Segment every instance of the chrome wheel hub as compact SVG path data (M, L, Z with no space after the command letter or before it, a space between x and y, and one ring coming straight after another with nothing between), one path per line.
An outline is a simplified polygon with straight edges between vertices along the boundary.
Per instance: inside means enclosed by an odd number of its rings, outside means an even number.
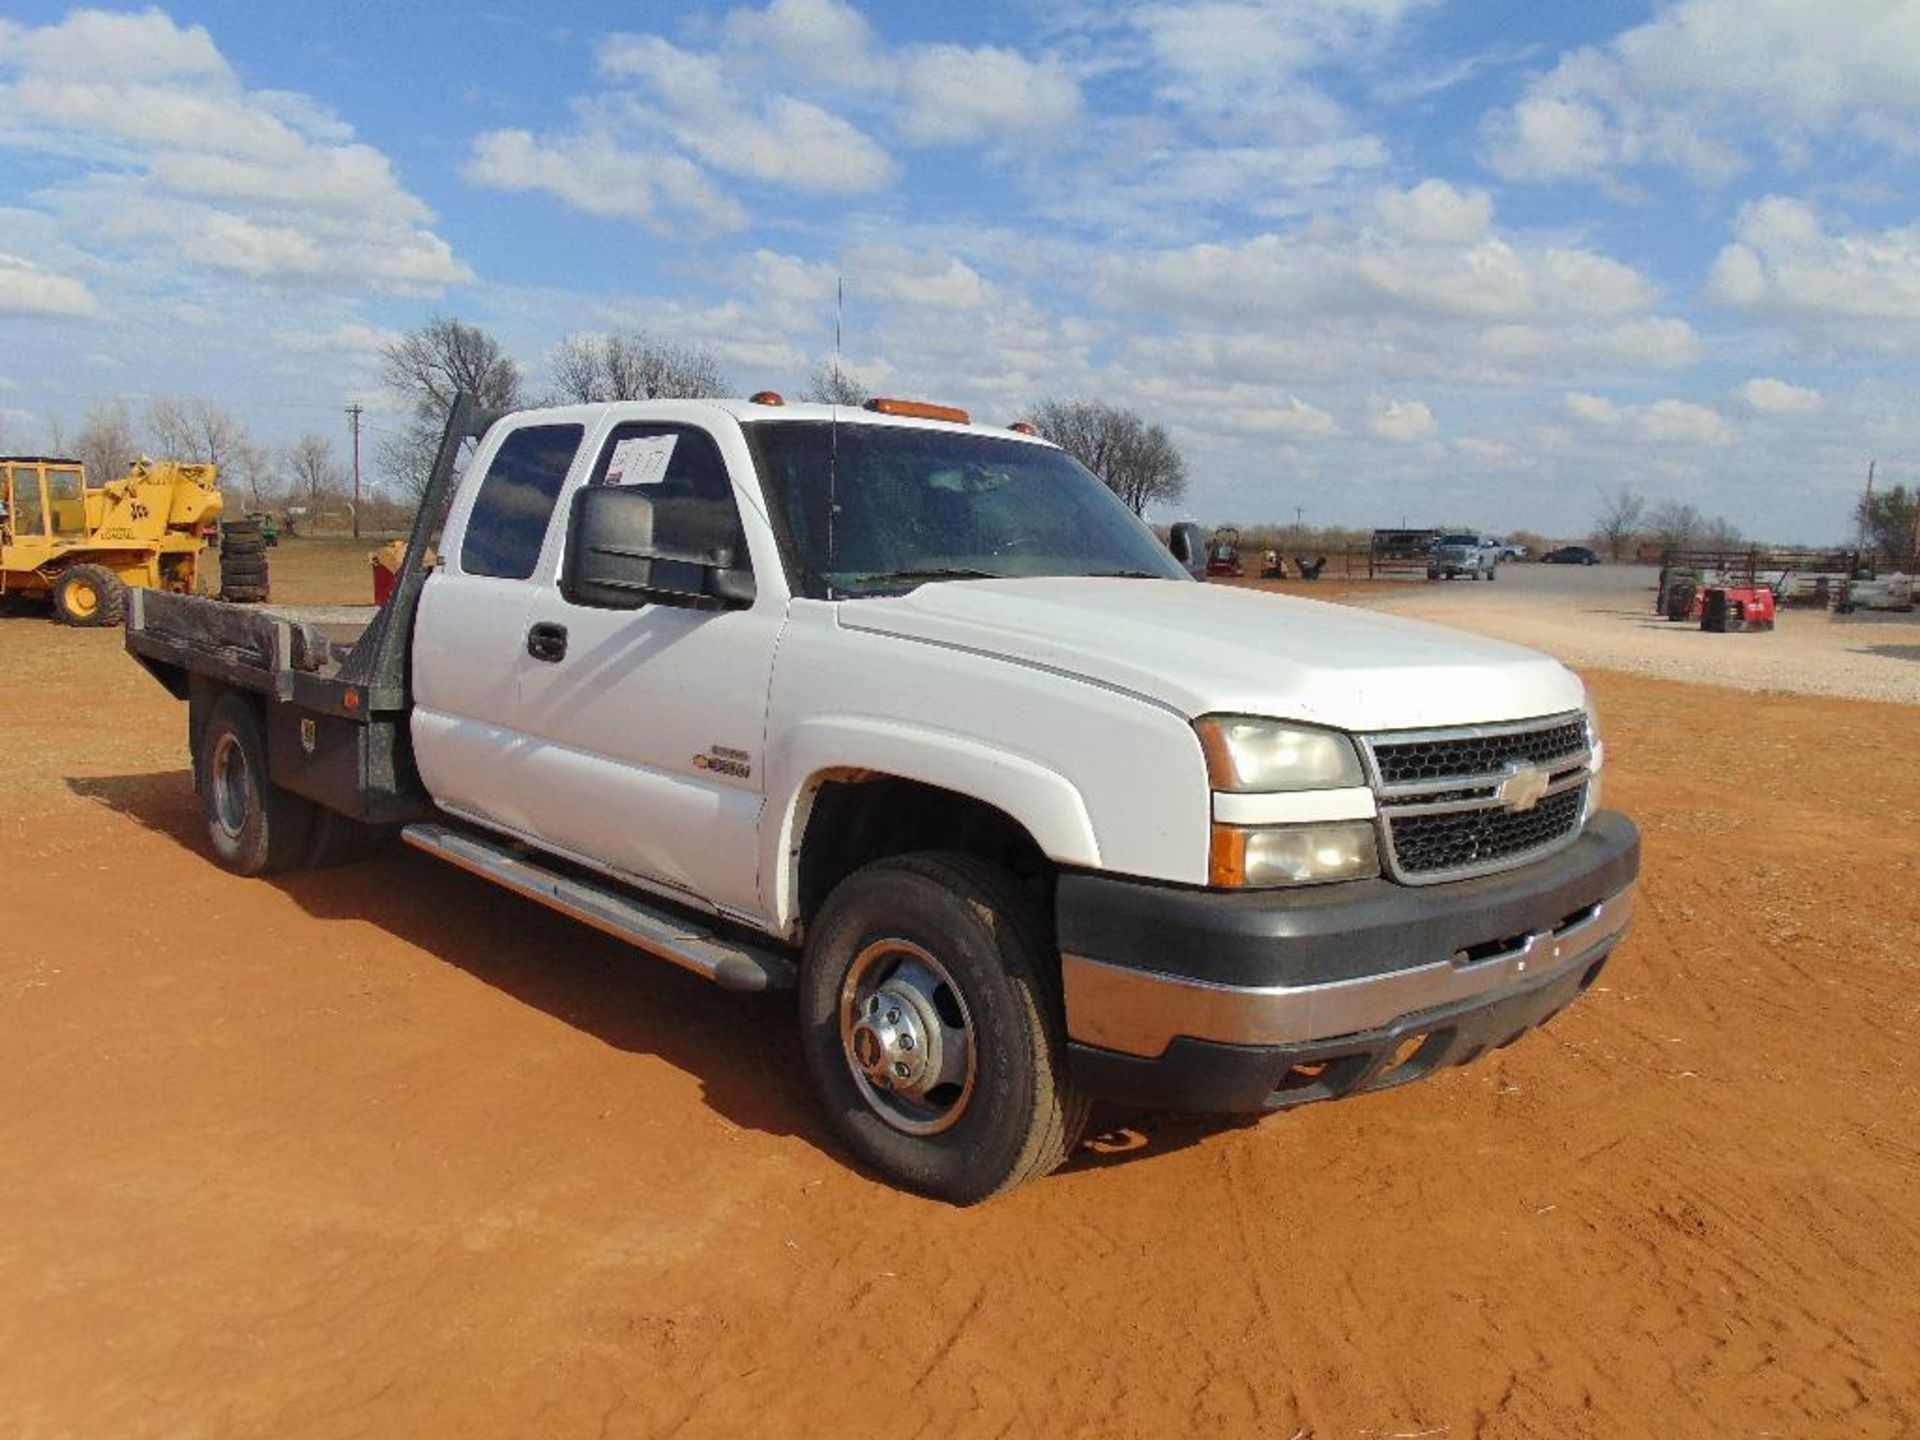
M250 813L252 800L249 771L245 752L231 733L225 733L217 742L211 765L215 818L221 829L230 838L238 838L244 828Z
M947 971L926 949L905 940L887 939L868 945L851 964L841 995L840 1024L843 1047L855 1082L871 1109L896 1130L918 1135L937 1133L955 1123L967 1105L973 1087L976 1056L971 1019L963 996Z

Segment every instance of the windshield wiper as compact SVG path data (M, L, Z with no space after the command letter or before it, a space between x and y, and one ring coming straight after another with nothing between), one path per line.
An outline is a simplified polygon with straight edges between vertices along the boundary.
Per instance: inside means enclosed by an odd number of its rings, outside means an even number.
M1086 578L1117 578L1162 579L1171 578L1160 573L1141 570L1115 570L1107 571L1086 572Z
M851 577L851 583L859 585L886 585L903 582L963 579L986 579L1009 578L1001 573L961 567L937 567L939 568L911 569L860 575Z

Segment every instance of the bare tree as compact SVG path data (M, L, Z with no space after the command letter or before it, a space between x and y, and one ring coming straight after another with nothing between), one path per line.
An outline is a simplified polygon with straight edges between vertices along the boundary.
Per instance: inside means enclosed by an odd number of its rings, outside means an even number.
M381 379L404 403L412 414L404 430L381 441L378 452L383 465L406 494L417 501L427 486L446 416L457 393L473 393L487 409L511 409L521 404L521 370L487 331L443 315L389 345L382 351Z
M813 370L800 398L808 402L856 407L864 405L872 395L867 385L856 376L842 368L836 362Z
M672 344L637 331L612 334L575 333L564 338L556 350L553 369L556 403L589 403L603 401L668 398L704 398L726 394L729 388L714 353L704 346Z
M1635 536L1646 507L1645 498L1628 486L1622 485L1612 492L1602 492L1600 510L1596 518L1593 539L1607 550L1610 559L1618 561Z
M1704 522L1699 539L1701 547L1711 550L1729 550L1737 548L1745 543L1741 529L1725 518L1717 516Z
M1132 411L1102 402L1075 400L1047 400L1033 408L1033 422L1038 430L1086 466L1139 515L1150 502L1176 502L1184 495L1188 481L1185 463L1162 425L1148 423Z
M1891 561L1906 564L1920 547L1920 494L1909 490L1902 484L1862 498L1856 503L1855 516L1863 541L1863 548L1873 548Z
M89 483L96 485L122 477L139 454L139 446L127 408L122 401L116 400L90 411L83 425L73 438L70 447L74 457L83 463Z
M201 462L215 465L221 485L245 488L251 509L260 509L263 503L262 486L269 468L267 458L243 424L202 396L180 398L158 397L149 402L145 415L145 430L156 455L187 462Z
M1645 532L1650 540L1665 549L1685 549L1694 546L1699 538L1705 523L1704 517L1693 505L1670 501L1665 501L1653 507L1646 519Z
M316 513L341 493L345 483L344 473L333 458L331 441L322 434L306 432L284 449L284 463L292 478L293 492Z

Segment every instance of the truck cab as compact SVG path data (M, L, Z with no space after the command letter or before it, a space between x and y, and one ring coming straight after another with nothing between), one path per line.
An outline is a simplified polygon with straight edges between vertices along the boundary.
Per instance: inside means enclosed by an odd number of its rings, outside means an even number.
M728 986L796 990L803 1061L835 1132L857 1158L895 1182L957 1202L997 1193L1061 1162L1096 1098L1169 1109L1261 1113L1398 1085L1518 1038L1589 988L1628 924L1639 843L1630 821L1599 808L1604 752L1578 679L1553 660L1511 646L1338 606L1197 583L1098 479L1041 437L905 401L857 409L788 404L764 394L751 400L629 402L520 412L492 420L454 493L432 569L419 532L394 595L359 642L306 634L288 614L253 669L233 668L244 622L211 602L149 596L129 626L129 647L190 702L190 735L214 850L236 869L268 869L314 852L300 825L394 826L412 843Z
M1494 580L1501 555L1499 549L1491 543L1484 543L1479 535L1468 533L1447 533L1434 540L1428 564L1428 580L1460 578Z

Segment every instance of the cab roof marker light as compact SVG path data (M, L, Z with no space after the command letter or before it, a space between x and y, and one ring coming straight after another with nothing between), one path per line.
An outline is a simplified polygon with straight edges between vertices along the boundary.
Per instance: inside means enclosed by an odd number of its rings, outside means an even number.
M1029 436L1037 437L1040 432L1033 424L1024 420L1013 422L1008 428L1013 432Z
M970 413L963 409L926 402L886 397L876 397L866 401L863 408L871 412L899 417L928 419L959 424L970 424Z
M769 390L761 390L749 396L749 403L757 405L770 406L782 406L785 402L783 397L780 393Z

